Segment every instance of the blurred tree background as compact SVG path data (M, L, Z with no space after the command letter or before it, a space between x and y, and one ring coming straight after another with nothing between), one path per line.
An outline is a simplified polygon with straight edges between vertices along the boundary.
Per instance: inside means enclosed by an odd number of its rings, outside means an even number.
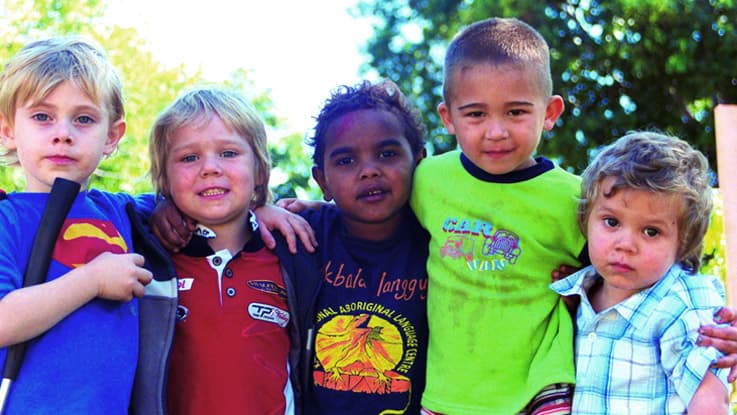
M0 62L5 62L29 41L55 35L78 34L91 38L105 48L110 59L123 78L127 131L116 153L104 161L90 181L90 186L104 190L137 193L153 191L148 172L149 166L148 139L150 128L158 114L185 89L197 85L215 83L234 88L244 93L264 119L269 128L276 128L280 121L274 114L273 105L266 91L256 91L246 71L236 70L226 80L205 80L199 71L192 73L182 66L166 67L150 52L145 40L134 29L124 28L104 24L105 2L98 0L64 1L58 0L3 0L0 12L0 37L4 42L0 48ZM301 134L294 134L277 140L270 136L272 158L280 168L275 173L283 182L276 187L280 196L295 195L295 189L305 189L304 195L317 197L316 189L311 189L308 181L310 160L302 155ZM0 188L8 191L24 189L24 180L21 170L12 166L0 166Z
M555 92L563 96L567 107L557 126L544 137L538 151L578 174L598 147L631 129L656 128L685 138L708 156L712 166L716 166L713 114L714 104L720 101L737 103L737 8L734 0L583 0L547 1L529 0L360 0L355 15L374 17L374 33L365 46L366 58L365 70L393 80L419 105L429 129L428 148L432 155L454 149L457 142L445 132L435 110L441 99L443 53L452 36L468 23L492 16L515 16L537 28L550 44ZM147 144L149 129L156 115L186 87L210 81L229 85L244 92L274 132L281 125L266 91L256 91L246 71L236 71L225 80L205 80L200 72L190 73L183 67L165 67L149 51L145 40L134 30L107 25L102 18L106 11L104 0L4 0L0 15L0 62L4 62L28 41L50 35L85 34L103 45L124 79L128 129L117 153L103 162L91 185L105 190L137 193L151 190ZM304 131L269 136L274 168L271 185L277 197L294 196L318 198L320 194L310 177L311 159L303 144ZM717 273L723 268L721 218L716 218L705 253L717 259L710 263ZM15 190L24 188L20 169L0 166L0 189Z
M430 134L432 151L439 153L455 148L456 141L445 132L435 110L442 97L442 61L447 44L455 33L472 22L494 16L519 18L537 28L549 44L555 93L564 97L566 110L554 129L546 135L538 150L574 172L580 172L587 164L593 150L632 129L657 128L686 139L707 155L712 166L716 166L712 109L719 99L737 103L737 8L734 0L610 0L606 1L586 0L549 1L525 0L362 0L358 14L377 16L379 23L367 47L370 56L367 64L381 75L395 80L406 93L413 97L425 115Z

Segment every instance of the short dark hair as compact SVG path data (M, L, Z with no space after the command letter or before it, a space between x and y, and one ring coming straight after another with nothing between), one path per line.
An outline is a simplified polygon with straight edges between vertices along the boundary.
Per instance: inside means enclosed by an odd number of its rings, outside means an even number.
M322 171L325 147L325 135L332 122L346 114L361 110L377 110L386 111L395 115L400 121L404 129L403 133L407 139L414 154L421 152L425 144L426 129L419 111L406 97L394 82L385 80L375 83L365 80L353 86L342 85L333 90L330 97L325 103L316 119L316 123L313 136L307 139L307 144L314 147L313 164Z
M455 71L463 67L486 63L494 65L515 65L521 68L534 68L538 75L538 81L542 94L548 96L552 95L553 85L550 67L550 54L548 44L539 32L526 23L515 18L492 18L475 22L464 29L453 38L446 52L444 63L443 97L446 103L450 102L450 96L452 88L450 81Z

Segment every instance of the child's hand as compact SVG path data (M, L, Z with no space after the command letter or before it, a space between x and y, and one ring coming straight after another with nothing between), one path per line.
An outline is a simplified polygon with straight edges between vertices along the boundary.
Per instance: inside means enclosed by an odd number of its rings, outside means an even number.
M88 267L86 271L97 280L97 297L117 301L129 301L135 296L141 298L144 294L144 286L152 281L152 273L144 268L144 257L136 253L122 254L115 254L108 252L103 252L84 266Z
M563 279L568 276L579 270L581 268L569 265L562 264L555 269L551 272L551 277L553 282ZM564 303L569 311L569 312L575 319L576 312L580 302L580 297L576 295L569 296L561 296Z
M191 219L185 216L178 210L174 204L167 199L158 202L149 219L151 230L164 247L171 252L177 252L184 247L190 240L195 229L196 223Z
M294 254L297 252L296 237L299 237L308 252L314 252L317 243L313 230L307 221L303 218L296 214L274 205L265 205L254 210L257 218L262 239L268 248L274 249L276 244L272 232L275 229L279 230L286 239L290 252Z
M315 201L305 200L294 198L285 198L277 201L276 206L280 207L294 213L299 213L303 211L308 209L319 210L321 206L324 202L319 201Z
M716 361L713 366L719 368L731 368L728 379L731 383L737 380L737 312L734 308L725 306L721 308L715 313L714 318L715 322L722 325L708 325L702 326L699 330L700 335L697 343L701 346L713 346L726 355Z
M563 279L568 276L574 273L580 269L579 267L571 266L572 265L561 264L557 268L553 270L551 274L553 282Z

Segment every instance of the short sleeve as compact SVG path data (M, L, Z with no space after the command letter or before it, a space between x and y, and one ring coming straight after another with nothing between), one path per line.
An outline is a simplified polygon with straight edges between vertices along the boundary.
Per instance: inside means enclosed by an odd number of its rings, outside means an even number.
M21 265L17 253L22 247L18 239L18 232L19 226L14 209L0 209L0 227L3 231L0 234L0 299L12 291L21 287L22 283L22 274Z
M667 328L660 339L661 364L668 378L683 401L688 405L702 381L711 364L722 355L718 350L712 347L701 347L696 345L696 340L698 336L698 328L703 324L712 324L714 308L701 308L699 309L687 309ZM728 387L727 377L728 369L710 369Z
M35 212L31 211L30 206L23 206L20 210L13 201L7 200L0 204L0 241L0 298L4 297L10 292L23 286L23 272L28 261L28 248L35 232L35 227L23 219L33 220ZM22 216L23 207L29 207Z

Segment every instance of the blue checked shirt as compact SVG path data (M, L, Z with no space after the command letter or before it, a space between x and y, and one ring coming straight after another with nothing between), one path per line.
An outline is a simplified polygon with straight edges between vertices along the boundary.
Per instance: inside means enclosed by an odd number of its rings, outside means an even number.
M576 339L575 343L576 381L573 403L573 414L683 414L707 371L712 370L728 388L727 369L716 370L708 368L721 354L715 349L695 346L700 324L713 324L713 312L724 303L724 288L717 278L705 275L689 275L676 264L653 286L636 294L622 302L598 313L594 311L585 292L600 278L591 265L553 284L550 288L563 295L581 295L581 301L576 318Z

